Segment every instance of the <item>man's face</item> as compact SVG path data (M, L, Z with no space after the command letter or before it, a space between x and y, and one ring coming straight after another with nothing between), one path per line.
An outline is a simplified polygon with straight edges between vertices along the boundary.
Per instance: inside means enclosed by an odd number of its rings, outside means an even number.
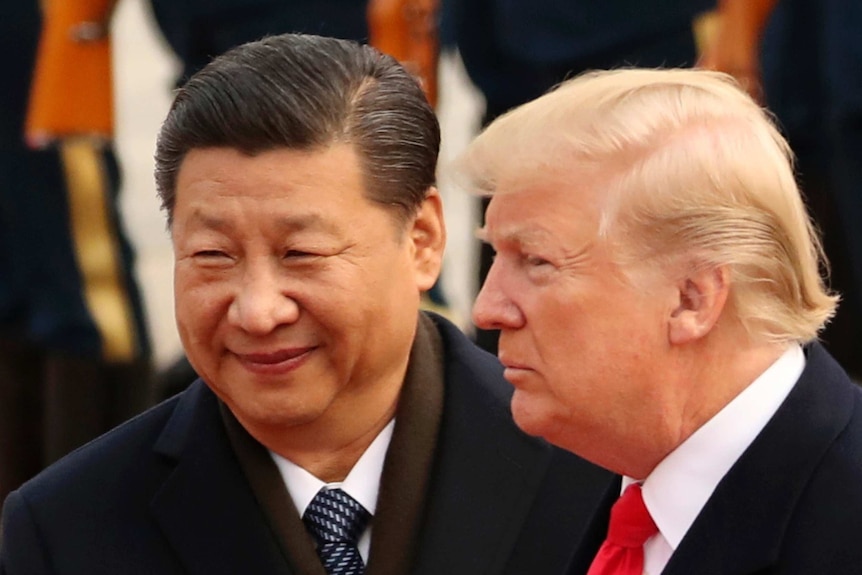
M602 456L593 452L642 427L647 430L660 414L661 368L668 342L664 318L672 308L672 289L650 290L650 295L629 283L598 233L600 209L595 193L586 189L573 190L564 186L545 186L524 191L495 193L488 207L484 235L496 252L495 260L473 310L474 322L483 329L500 329L499 356L506 368L505 375L515 388L512 406L514 420L524 430L593 460Z
M390 212L365 197L358 157L351 146L339 143L321 151L271 150L251 157L229 148L194 149L185 157L179 173L172 234L175 252L175 292L177 325L186 352L194 368L254 436L290 427L344 425L364 410L385 410L400 388L416 326L420 290L431 286L439 269L423 260L435 249L417 247L416 219L402 227ZM439 213L420 210L419 219L438 217Z

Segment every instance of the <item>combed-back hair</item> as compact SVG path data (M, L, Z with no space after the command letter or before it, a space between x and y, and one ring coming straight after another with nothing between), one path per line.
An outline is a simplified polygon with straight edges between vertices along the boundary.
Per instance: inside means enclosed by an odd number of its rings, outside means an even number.
M611 244L621 264L632 269L673 269L663 265L674 261L696 262L698 266L726 266L731 272L731 307L753 338L779 342L813 340L835 311L838 298L827 291L822 275L828 268L820 242L795 181L791 150L768 114L727 75L700 70L622 69L590 72L563 83L553 91L502 116L482 133L457 164L468 185L490 194L539 185L594 189L603 200L598 236Z
M339 143L354 145L360 157L368 198L392 208L402 222L413 215L434 182L440 139L439 123L416 78L392 58L368 46L347 40L299 34L283 34L244 44L220 56L195 75L178 92L159 134L155 153L157 190L170 227L172 223L178 173L186 154L194 148L230 147L251 155L278 148L313 150Z

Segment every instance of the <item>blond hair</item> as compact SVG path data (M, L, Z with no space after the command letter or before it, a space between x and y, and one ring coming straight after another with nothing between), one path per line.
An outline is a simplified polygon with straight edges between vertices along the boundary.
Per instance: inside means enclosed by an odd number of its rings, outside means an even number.
M820 271L827 269L824 254L794 178L792 153L768 115L726 75L700 70L625 69L587 73L564 83L551 92L500 117L474 141L459 161L458 169L472 187L491 194L535 185L587 185L604 195L599 235L614 243L622 262L669 262L682 256L703 266L726 266L731 272L731 306L752 337L778 342L813 340L835 311L838 298L827 291Z

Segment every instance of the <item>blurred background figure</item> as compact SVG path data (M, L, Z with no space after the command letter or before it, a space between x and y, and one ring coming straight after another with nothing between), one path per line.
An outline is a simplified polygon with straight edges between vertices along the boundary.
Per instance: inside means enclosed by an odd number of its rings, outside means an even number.
M424 90L432 107L436 107L438 100L439 28L439 0L369 0L367 10L369 29L368 42L379 50L394 57L404 64L407 69L421 79Z
M363 41L367 39L366 0L150 0L154 17L161 32L182 65L181 84L215 57L233 47L265 36L288 32L300 32Z
M113 3L106 0L1 0L0 9L0 43L4 60L4 88L0 93L0 399L0 500L41 468L144 408L149 400L150 348L141 301L133 274L133 255L118 214L119 169L112 148L111 58L108 25Z
M470 78L485 97L486 103L482 124L486 125L506 111L539 96L566 78L589 69L617 68L622 66L665 67L693 66L697 58L695 26L700 16L715 7L715 0L610 0L602 2L587 0L443 0L443 33L446 44L458 48ZM483 244L480 253L478 285L483 282L493 258L491 247ZM497 331L477 330L476 341L483 348L496 353Z
M823 234L825 251L831 264L830 285L843 296L838 312L821 337L825 345L857 382L862 380L862 225L862 55L862 3L844 0L720 0L715 36L704 54L702 65L732 74L775 114L797 157L797 173L808 203Z

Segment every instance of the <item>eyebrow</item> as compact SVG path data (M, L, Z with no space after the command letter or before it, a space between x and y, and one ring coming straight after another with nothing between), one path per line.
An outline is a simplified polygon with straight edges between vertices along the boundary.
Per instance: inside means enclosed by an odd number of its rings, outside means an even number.
M318 213L306 213L279 217L275 222L276 229L288 233L293 233L302 231L313 228L332 233L337 234L341 231L338 227ZM218 216L206 213L201 210L196 210L191 218L201 223L205 227L217 231L229 231L234 226L228 221Z
M511 228L503 230L501 233L496 233L495 237L500 240L519 245L529 245L538 243L544 240L551 239L549 233L541 229ZM488 227L483 226L475 230L474 234L476 238L485 243L490 243Z

